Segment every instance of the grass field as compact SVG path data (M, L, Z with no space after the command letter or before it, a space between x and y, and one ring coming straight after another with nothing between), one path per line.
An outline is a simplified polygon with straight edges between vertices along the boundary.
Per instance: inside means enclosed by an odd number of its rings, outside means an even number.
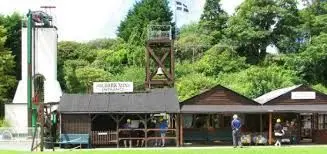
M185 148L175 149L177 148L169 149L170 148L164 149L134 149L130 150L126 149L118 150L114 149L106 150L80 150L66 151L46 152L44 153L61 154L116 154L327 154L327 146L325 147L280 147L282 148L268 147L262 148L258 147L244 148L240 149L226 148L209 148L211 149L205 148L201 149L189 148ZM0 149L0 154L26 154L31 152L13 151L1 151ZM36 153L41 153L40 151Z

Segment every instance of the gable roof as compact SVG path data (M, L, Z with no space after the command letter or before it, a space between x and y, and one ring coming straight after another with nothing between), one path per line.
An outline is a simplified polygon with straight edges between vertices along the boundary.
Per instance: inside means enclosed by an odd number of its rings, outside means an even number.
M219 97L225 101L240 103L244 105L258 105L258 103L253 100L238 93L232 90L221 85L216 85L216 86L210 89L199 94L181 102L181 105L199 105L199 103L207 97L212 97L212 94L214 94L220 91L222 91L226 92L231 95L219 95L214 97ZM212 105L236 105L236 104L219 104L223 102L221 101L217 101L219 100L215 101L215 104L209 104ZM203 105L202 103L201 105Z
M59 108L59 112L64 113L156 113L160 112L175 113L179 113L179 103L177 97L176 90L173 88L166 88L164 89L155 89L150 92L134 93L125 93L105 94L64 94L60 101Z
M278 98L278 97L287 93L303 85L301 83L300 85L296 85L284 88L274 90L263 95L254 99L254 101L258 102L258 103L263 105L264 104L274 99Z

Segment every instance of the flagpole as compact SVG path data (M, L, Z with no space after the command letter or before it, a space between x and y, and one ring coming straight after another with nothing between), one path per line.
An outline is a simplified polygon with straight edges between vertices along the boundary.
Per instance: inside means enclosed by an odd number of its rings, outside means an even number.
M175 32L177 29L177 7L176 0L173 0L174 6L174 13L175 27Z

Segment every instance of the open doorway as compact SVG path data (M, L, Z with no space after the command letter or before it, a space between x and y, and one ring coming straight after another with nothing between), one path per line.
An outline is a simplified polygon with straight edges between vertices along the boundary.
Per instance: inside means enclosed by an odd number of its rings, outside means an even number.
M37 105L41 102L44 102L44 86L45 78L44 76L40 74L36 74L33 79L33 103Z
M117 143L117 133L118 135L117 128L117 122L113 119L111 115L107 114L93 114L95 115L91 115L92 122L91 123L91 135L92 145L95 146L103 146L112 145Z

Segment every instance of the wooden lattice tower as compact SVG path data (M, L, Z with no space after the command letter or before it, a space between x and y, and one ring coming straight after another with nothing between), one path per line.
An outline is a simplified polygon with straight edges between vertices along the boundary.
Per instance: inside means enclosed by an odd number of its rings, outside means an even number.
M148 37L146 47L146 72L145 87L146 89L157 88L161 88L165 86L172 87L174 86L174 59L173 42L171 30L171 25L150 25L148 28Z

